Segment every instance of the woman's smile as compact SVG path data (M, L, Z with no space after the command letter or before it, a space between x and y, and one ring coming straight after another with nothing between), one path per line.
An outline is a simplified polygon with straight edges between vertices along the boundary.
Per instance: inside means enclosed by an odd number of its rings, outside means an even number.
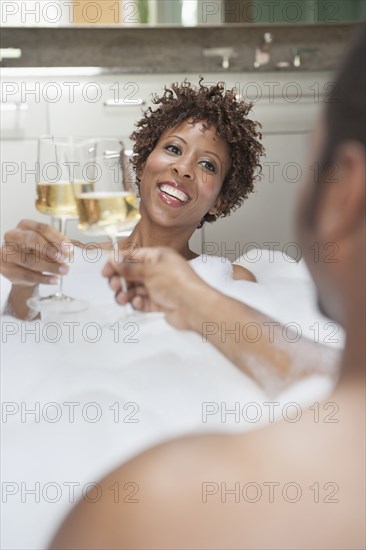
M179 184L173 180L158 182L158 194L162 201L168 205L174 207L182 207L192 199L184 186Z

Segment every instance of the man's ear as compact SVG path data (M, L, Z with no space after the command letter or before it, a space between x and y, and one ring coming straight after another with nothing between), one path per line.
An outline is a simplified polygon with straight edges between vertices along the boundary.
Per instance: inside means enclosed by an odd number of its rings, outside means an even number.
M317 220L317 229L322 240L327 241L336 240L345 236L351 232L365 214L366 183L365 152L364 146L358 142L348 142L339 146L336 152L335 161L326 172L325 179L321 184L325 187L320 202Z

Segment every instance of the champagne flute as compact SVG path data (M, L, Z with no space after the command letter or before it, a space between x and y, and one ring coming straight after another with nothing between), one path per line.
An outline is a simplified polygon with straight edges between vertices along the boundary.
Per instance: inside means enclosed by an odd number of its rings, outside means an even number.
M123 143L114 138L100 138L90 140L89 152L93 160L93 190L85 191L75 184L74 191L79 217L79 228L86 234L90 236L106 235L110 240L115 253L118 259L118 237L126 237L130 235L133 229L140 219L139 206L134 187L134 183L131 177L126 177L125 170L125 153ZM123 292L127 292L127 284L122 276L120 279ZM131 312L130 306L126 306L125 310L126 314Z
M36 209L43 214L51 216L51 224L61 233L65 234L67 219L77 219L78 217L72 182L82 190L91 188L89 183L84 181L80 176L81 172L80 153L83 143L85 147L85 138L56 138L51 136L39 137L38 144L38 171L36 191ZM87 309L89 305L86 301L69 297L63 293L63 277L60 275L58 290L52 295L46 297L34 296L27 301L27 305L35 311L60 313L77 312Z

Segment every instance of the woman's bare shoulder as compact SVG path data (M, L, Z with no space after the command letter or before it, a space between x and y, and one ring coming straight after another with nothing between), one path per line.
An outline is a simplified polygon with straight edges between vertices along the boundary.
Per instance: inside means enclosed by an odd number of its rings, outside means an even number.
M245 280L253 282L257 282L256 278L252 272L242 266L235 264L233 266L233 279L236 280Z

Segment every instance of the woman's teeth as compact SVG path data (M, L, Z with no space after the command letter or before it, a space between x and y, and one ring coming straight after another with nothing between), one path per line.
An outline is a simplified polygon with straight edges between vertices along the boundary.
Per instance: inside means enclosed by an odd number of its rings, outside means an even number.
M166 194L172 197L177 199L182 202L188 202L191 198L186 194L180 190L176 188L166 184L161 184L160 186L159 184L159 189Z

